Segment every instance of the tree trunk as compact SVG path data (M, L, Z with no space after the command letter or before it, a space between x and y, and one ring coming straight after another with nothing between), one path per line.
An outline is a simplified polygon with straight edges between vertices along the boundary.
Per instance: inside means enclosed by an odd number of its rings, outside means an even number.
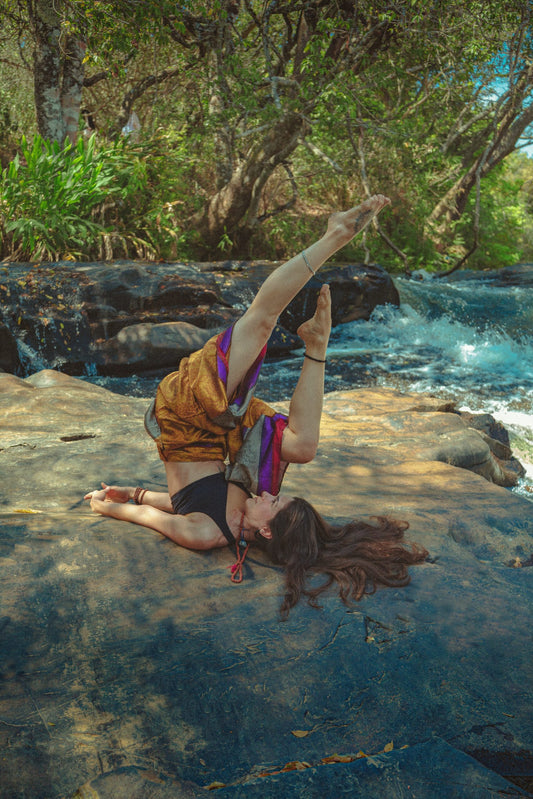
M63 144L65 133L60 89L61 71L61 59L59 43L61 28L61 21L59 12L60 0L35 0L34 4L28 1L28 10L34 38L34 51L33 56L34 70L34 93L38 132L45 139Z
M218 191L206 204L204 208L190 219L190 225L196 229L202 239L208 247L216 246L224 235L233 236L240 229L254 222L249 218L249 210L255 206L254 199L276 167L294 151L299 143L298 138L306 134L308 125L300 114L287 113L275 127L271 129L260 143L253 147L246 159L234 172L229 182Z
M79 123L80 109L84 76L84 68L83 61L85 53L85 43L75 36L68 36L63 61L63 70L61 88L61 99L64 134L72 144L76 143L79 133Z

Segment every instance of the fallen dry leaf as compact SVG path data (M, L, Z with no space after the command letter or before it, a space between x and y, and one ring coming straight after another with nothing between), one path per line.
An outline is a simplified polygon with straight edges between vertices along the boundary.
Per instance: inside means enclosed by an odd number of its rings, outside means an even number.
M331 763L345 763L352 762L356 757L349 755L345 755L333 754L333 755L322 758L321 762L326 764Z
M311 764L304 761L293 761L286 764L281 770L281 772L286 772L296 770L304 770L308 768L311 768Z

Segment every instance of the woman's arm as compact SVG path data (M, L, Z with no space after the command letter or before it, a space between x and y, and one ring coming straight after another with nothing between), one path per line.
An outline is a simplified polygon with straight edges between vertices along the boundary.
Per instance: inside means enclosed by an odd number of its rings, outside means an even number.
M185 516L171 514L148 505L137 505L122 501L114 502L107 499L105 489L98 491L91 492L83 498L90 499L91 509L96 513L120 520L127 521L155 530L181 546L191 549L204 550L220 546L220 536L208 531L203 530L202 526L193 522Z
M173 510L168 492L158 492L144 489L139 497L141 505L147 505L165 512L172 514ZM124 487L118 486L110 486L102 482L101 484L105 494L105 498L109 501L120 503L126 503L134 498L136 487L128 486ZM90 498L90 494L87 494L84 499Z

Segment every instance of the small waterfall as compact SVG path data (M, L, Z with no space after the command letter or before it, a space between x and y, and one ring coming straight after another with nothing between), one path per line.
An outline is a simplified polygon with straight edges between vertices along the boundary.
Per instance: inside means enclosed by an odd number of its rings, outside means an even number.
M23 340L19 339L17 341L17 346L22 375L28 375L41 370L50 368L49 363L44 360L40 353L27 344Z
M98 369L96 364L92 363L86 363L84 369L84 376L88 378L96 378L98 375Z

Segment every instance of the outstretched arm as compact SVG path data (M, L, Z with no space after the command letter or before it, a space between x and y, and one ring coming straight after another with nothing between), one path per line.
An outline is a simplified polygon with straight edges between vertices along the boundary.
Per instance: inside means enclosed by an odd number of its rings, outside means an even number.
M325 357L331 328L331 300L329 286L323 284L318 298L316 311L313 317L298 328L298 334L304 340L306 351L299 379L290 403L288 425L283 434L281 457L288 462L304 463L313 459L318 447L324 390Z
M139 504L151 506L165 512L172 514L173 510L170 498L168 492L155 492L144 488L139 498ZM101 485L105 495L106 500L119 503L125 503L134 499L136 487L130 486L110 486L102 482ZM83 497L86 499L90 499L92 492Z
M91 509L96 513L120 520L127 521L155 530L181 546L191 549L200 550L210 549L219 546L218 539L210 532L205 533L200 526L193 523L187 517L173 514L148 505L137 505L121 500L115 502L106 497L106 489L91 492L83 498L90 500Z

